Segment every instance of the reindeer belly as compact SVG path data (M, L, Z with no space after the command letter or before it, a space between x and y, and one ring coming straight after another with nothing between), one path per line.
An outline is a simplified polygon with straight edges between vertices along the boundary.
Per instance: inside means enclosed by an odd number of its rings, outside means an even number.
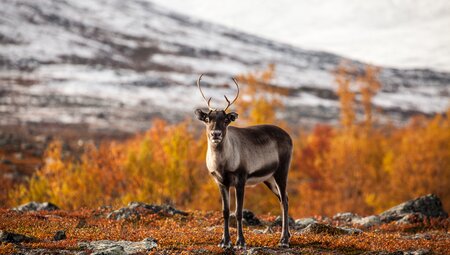
M251 186L252 186L265 181L272 177L274 173L278 167L278 162L273 162L264 165L258 169L251 172L247 175L247 178L246 185Z

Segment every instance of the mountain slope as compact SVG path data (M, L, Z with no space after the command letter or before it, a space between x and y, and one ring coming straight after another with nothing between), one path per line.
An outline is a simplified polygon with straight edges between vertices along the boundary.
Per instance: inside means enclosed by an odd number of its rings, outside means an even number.
M334 122L338 114L338 104L335 97L326 96L321 91L328 91L333 95L334 83L333 71L344 58L332 54L304 50L177 14L143 0L133 0L59 1L7 0L0 3L0 58L2 63L0 71L0 103L1 125L42 122L69 123L87 123L91 128L135 131L147 128L152 117L158 116L173 120L183 118L204 103L194 85L199 73L208 73L207 84L216 85L205 88L205 92L215 98L214 102L222 103L222 94L234 95L233 87L219 86L229 82L229 76L265 68L270 62L277 66L275 85L294 88L295 93L285 98L287 109L286 118L293 123L310 124L319 121ZM430 114L444 111L448 105L450 94L450 74L425 70L402 70L385 68L380 72L384 90L375 98L374 104L401 121L412 113L420 112Z
M450 71L450 34L447 29L450 25L450 2L446 0L435 0L431 6L427 0L370 0L366 1L350 0L316 1L276 0L263 1L257 0L248 0L244 1L236 0L220 1L198 0L152 0L156 3L185 14L221 24L230 27L294 45L302 48L328 51L362 61L367 61L373 64L401 68L410 68L427 67L435 70Z

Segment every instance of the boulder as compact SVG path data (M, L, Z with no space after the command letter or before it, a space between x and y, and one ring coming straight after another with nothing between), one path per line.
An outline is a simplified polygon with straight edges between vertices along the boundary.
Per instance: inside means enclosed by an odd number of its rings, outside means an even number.
M94 251L92 254L101 255L111 255L115 254L119 255L128 254L138 254L140 253L145 254L157 247L157 241L152 238L147 238L139 242L125 241L118 241L104 240L88 242L81 242L77 245L82 249Z
M173 215L172 216L177 214L185 216L189 214L183 211L178 210L173 207L169 205L159 205L147 204L139 202L130 202L127 207L121 208L112 212L107 215L107 218L112 219L118 220L123 219L128 219L134 217L139 217L142 215L151 214L155 214L159 213L162 214Z
M32 202L27 203L14 208L12 209L14 210L22 212L37 211L50 211L59 210L59 207L52 203L48 202L39 203L39 202L32 201Z
M373 216L369 216L361 218L354 218L351 223L359 225L366 228L373 227L371 226L376 226L381 224L381 220L379 216L375 215L371 215Z
M244 209L243 212L243 219L246 223L247 225L252 226L258 226L262 225L260 220L257 218L253 212L247 209Z
M295 220L295 226L294 228L298 230L302 229L308 226L309 225L317 222L317 220L313 218L303 218Z
M341 227L336 227L339 229L344 230L346 234L351 235L355 235L363 233L363 231L362 230L357 228Z
M338 213L333 216L333 220L344 223L350 223L355 220L361 218L360 216L354 213L349 212L345 212L343 213Z
M282 218L281 216L277 216L273 222L272 222L271 226L282 226ZM289 215L288 220L289 226L294 227L295 225L295 220L291 217Z
M339 235L343 235L358 234L363 232L359 229L349 228L335 227L333 226L320 223L314 223L310 224L298 232L304 234L318 234Z
M437 196L433 194L429 194L403 203L391 208L380 214L381 221L384 223L388 223L394 221L400 220L409 214L420 214L426 217L439 217L446 218L448 217L448 213L444 211L441 200Z
M395 224L409 224L422 222L422 221L427 217L420 213L410 213L412 214L407 214L403 217L395 222L397 223Z
M262 225L261 221L257 218L253 212L247 209L243 209L243 225L250 226L260 226ZM235 213L230 214L230 218L229 223L231 227L236 227L236 220Z
M127 255L127 254L122 246L114 246L107 248L96 251L90 254L92 255Z
M26 242L30 242L35 240L35 238L24 235L6 231L0 230L0 242L13 243L19 243Z

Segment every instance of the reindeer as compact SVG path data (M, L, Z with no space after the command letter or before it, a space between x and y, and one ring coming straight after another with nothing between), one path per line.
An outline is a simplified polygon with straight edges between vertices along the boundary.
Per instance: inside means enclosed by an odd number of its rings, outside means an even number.
M207 103L209 111L205 112L200 109L195 110L196 117L206 125L206 133L208 144L206 159L206 164L210 174L218 185L222 200L222 207L224 223L223 237L218 247L231 248L232 244L230 240L229 225L230 204L229 197L230 187L234 187L236 192L236 214L238 235L236 245L240 249L246 246L242 228L242 215L245 185L252 186L262 182L276 195L280 202L282 214L282 232L279 247L288 247L290 237L288 219L288 197L286 193L288 172L292 154L293 145L289 134L279 127L272 125L259 125L241 128L228 125L239 117L235 112L226 113L227 109L236 101L239 95L239 85L233 77L233 80L237 88L237 94L233 101L224 96L228 104L222 111L210 107L211 97L207 100L200 86L202 75L197 79L197 85L203 98Z

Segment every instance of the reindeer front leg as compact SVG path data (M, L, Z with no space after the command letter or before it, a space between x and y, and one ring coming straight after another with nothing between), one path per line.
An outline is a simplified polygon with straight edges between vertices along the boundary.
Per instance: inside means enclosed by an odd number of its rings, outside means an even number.
M245 181L241 180L239 180L237 185L236 186L236 211L235 213L237 222L237 226L238 234L236 244L237 248L241 249L246 247L245 241L243 233L242 223L243 211L244 194L245 190Z
M224 248L231 248L232 246L230 239L229 226L229 217L230 213L229 206L229 187L221 184L219 184L220 194L221 192L222 204L222 209L224 221L224 225L223 236L221 241L219 245L219 247Z

